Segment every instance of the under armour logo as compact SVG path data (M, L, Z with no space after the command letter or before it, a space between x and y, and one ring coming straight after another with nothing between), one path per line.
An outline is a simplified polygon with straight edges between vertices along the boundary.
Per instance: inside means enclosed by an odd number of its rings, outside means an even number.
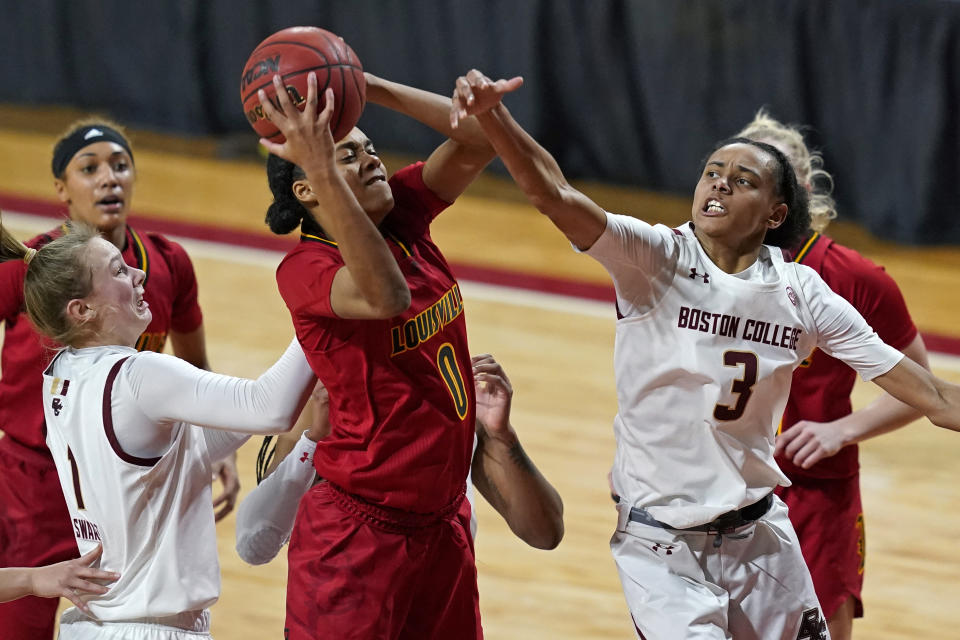
M88 140L95 137L102 137L104 134L102 130L95 128L91 128L83 137L84 140Z
M662 549L665 553L665 555L672 555L675 545L666 545L659 543L655 543L651 550L658 553Z
M55 416L59 416L63 408L62 402L61 402L60 398L54 398L51 404L52 408L54 412Z
M690 268L690 273L689 277L692 279L698 278L702 278L704 284L709 283L709 274L705 273L701 274L697 273L696 268Z
M308 452L303 452L301 455L300 462L302 463L307 461L309 457L309 456Z

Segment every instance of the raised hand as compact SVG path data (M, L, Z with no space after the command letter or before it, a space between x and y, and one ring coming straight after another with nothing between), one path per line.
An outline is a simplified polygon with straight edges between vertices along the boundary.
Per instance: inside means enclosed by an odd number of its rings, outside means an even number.
M508 435L510 431L510 412L513 390L510 382L501 365L489 353L471 357L476 391L476 419L485 429L488 435L495 437Z
M450 115L450 123L453 128L458 127L460 119L486 112L500 104L503 96L519 88L523 83L523 78L519 76L507 80L503 79L493 81L478 70L472 69L465 75L457 78L452 100Z
M304 170L325 168L333 164L334 141L329 127L329 123L334 111L334 98L332 89L325 89L323 109L319 109L317 82L316 74L312 71L307 77L307 94L305 106L302 112L294 105L283 85L279 75L273 76L273 84L276 92L278 109L272 101L268 99L264 90L259 90L258 96L266 116L287 139L282 143L271 142L263 137L259 142L271 153L300 166Z

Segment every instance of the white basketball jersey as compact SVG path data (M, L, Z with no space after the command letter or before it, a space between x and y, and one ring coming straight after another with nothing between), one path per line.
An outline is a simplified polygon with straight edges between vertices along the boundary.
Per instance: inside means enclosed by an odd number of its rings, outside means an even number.
M43 397L47 431L47 443L56 465L81 555L102 542L103 552L99 567L122 574L105 595L91 598L88 605L96 618L107 622L166 616L205 609L217 600L221 588L211 498L211 465L201 429L181 422L173 426L175 436L170 447L160 458L144 459L125 453L117 441L113 425L124 417L114 412L117 377L125 361L138 353L125 346L62 350L45 372Z
M619 315L614 359L619 409L614 425L618 446L613 472L614 486L627 505L645 507L654 517L677 528L695 526L759 500L779 484L790 484L773 459L774 436L788 396L793 369L819 344L829 353L847 360L865 376L879 375L894 365L903 355L885 346L852 308L829 290L812 270L783 260L780 249L763 246L757 261L742 274L730 275L715 266L702 249L689 224L677 229L650 225L629 217L608 214L608 228L587 253L604 264L615 280Z

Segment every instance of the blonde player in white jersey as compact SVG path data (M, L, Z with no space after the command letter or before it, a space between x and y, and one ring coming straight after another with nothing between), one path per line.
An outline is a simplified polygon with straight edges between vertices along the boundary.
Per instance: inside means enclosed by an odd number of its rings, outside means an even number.
M806 196L785 156L772 146L741 138L722 142L707 159L695 191L691 222L675 229L607 212L568 184L554 159L519 126L499 100L520 86L522 79L492 81L474 69L456 82L451 120L474 114L522 191L580 250L600 261L611 274L617 293L618 320L614 359L619 409L614 424L618 444L612 482L620 497L618 527L610 543L638 637L648 640L706 639L769 640L825 639L829 635L784 504L771 493L776 485L789 483L773 459L775 430L787 398L793 369L815 346L840 359L896 397L924 412L936 425L960 431L960 387L946 383L882 342L847 301L834 294L812 269L784 261L780 250L763 243L789 245L807 226Z
M86 596L86 612L71 607L61 616L61 640L120 638L138 640L179 640L209 638L209 608L219 597L220 581L210 483L212 462L232 452L252 434L277 433L291 428L316 379L295 339L280 359L257 380L238 379L203 371L171 355L135 351L136 340L151 320L151 311L143 299L144 272L126 265L118 249L89 227L75 224L71 232L36 251L26 248L0 227L0 260L22 258L29 264L24 283L27 312L40 331L64 346L45 371L43 397L49 447L55 461L81 554L103 545L98 567L121 575L105 594Z

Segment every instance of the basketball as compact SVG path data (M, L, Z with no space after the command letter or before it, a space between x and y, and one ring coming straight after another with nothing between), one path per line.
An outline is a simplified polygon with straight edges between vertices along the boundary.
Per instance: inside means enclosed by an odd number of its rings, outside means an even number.
M324 105L324 90L330 86L334 94L334 112L330 121L330 128L335 141L341 140L356 124L365 106L365 80L361 63L351 48L337 35L321 28L298 26L278 31L261 42L250 55L243 69L240 91L244 112L253 128L260 136L281 144L286 138L266 117L257 95L258 89L264 89L268 98L279 110L279 106L272 80L274 75L279 74L292 103L302 111L307 97L307 76L312 70L317 75L320 110Z

